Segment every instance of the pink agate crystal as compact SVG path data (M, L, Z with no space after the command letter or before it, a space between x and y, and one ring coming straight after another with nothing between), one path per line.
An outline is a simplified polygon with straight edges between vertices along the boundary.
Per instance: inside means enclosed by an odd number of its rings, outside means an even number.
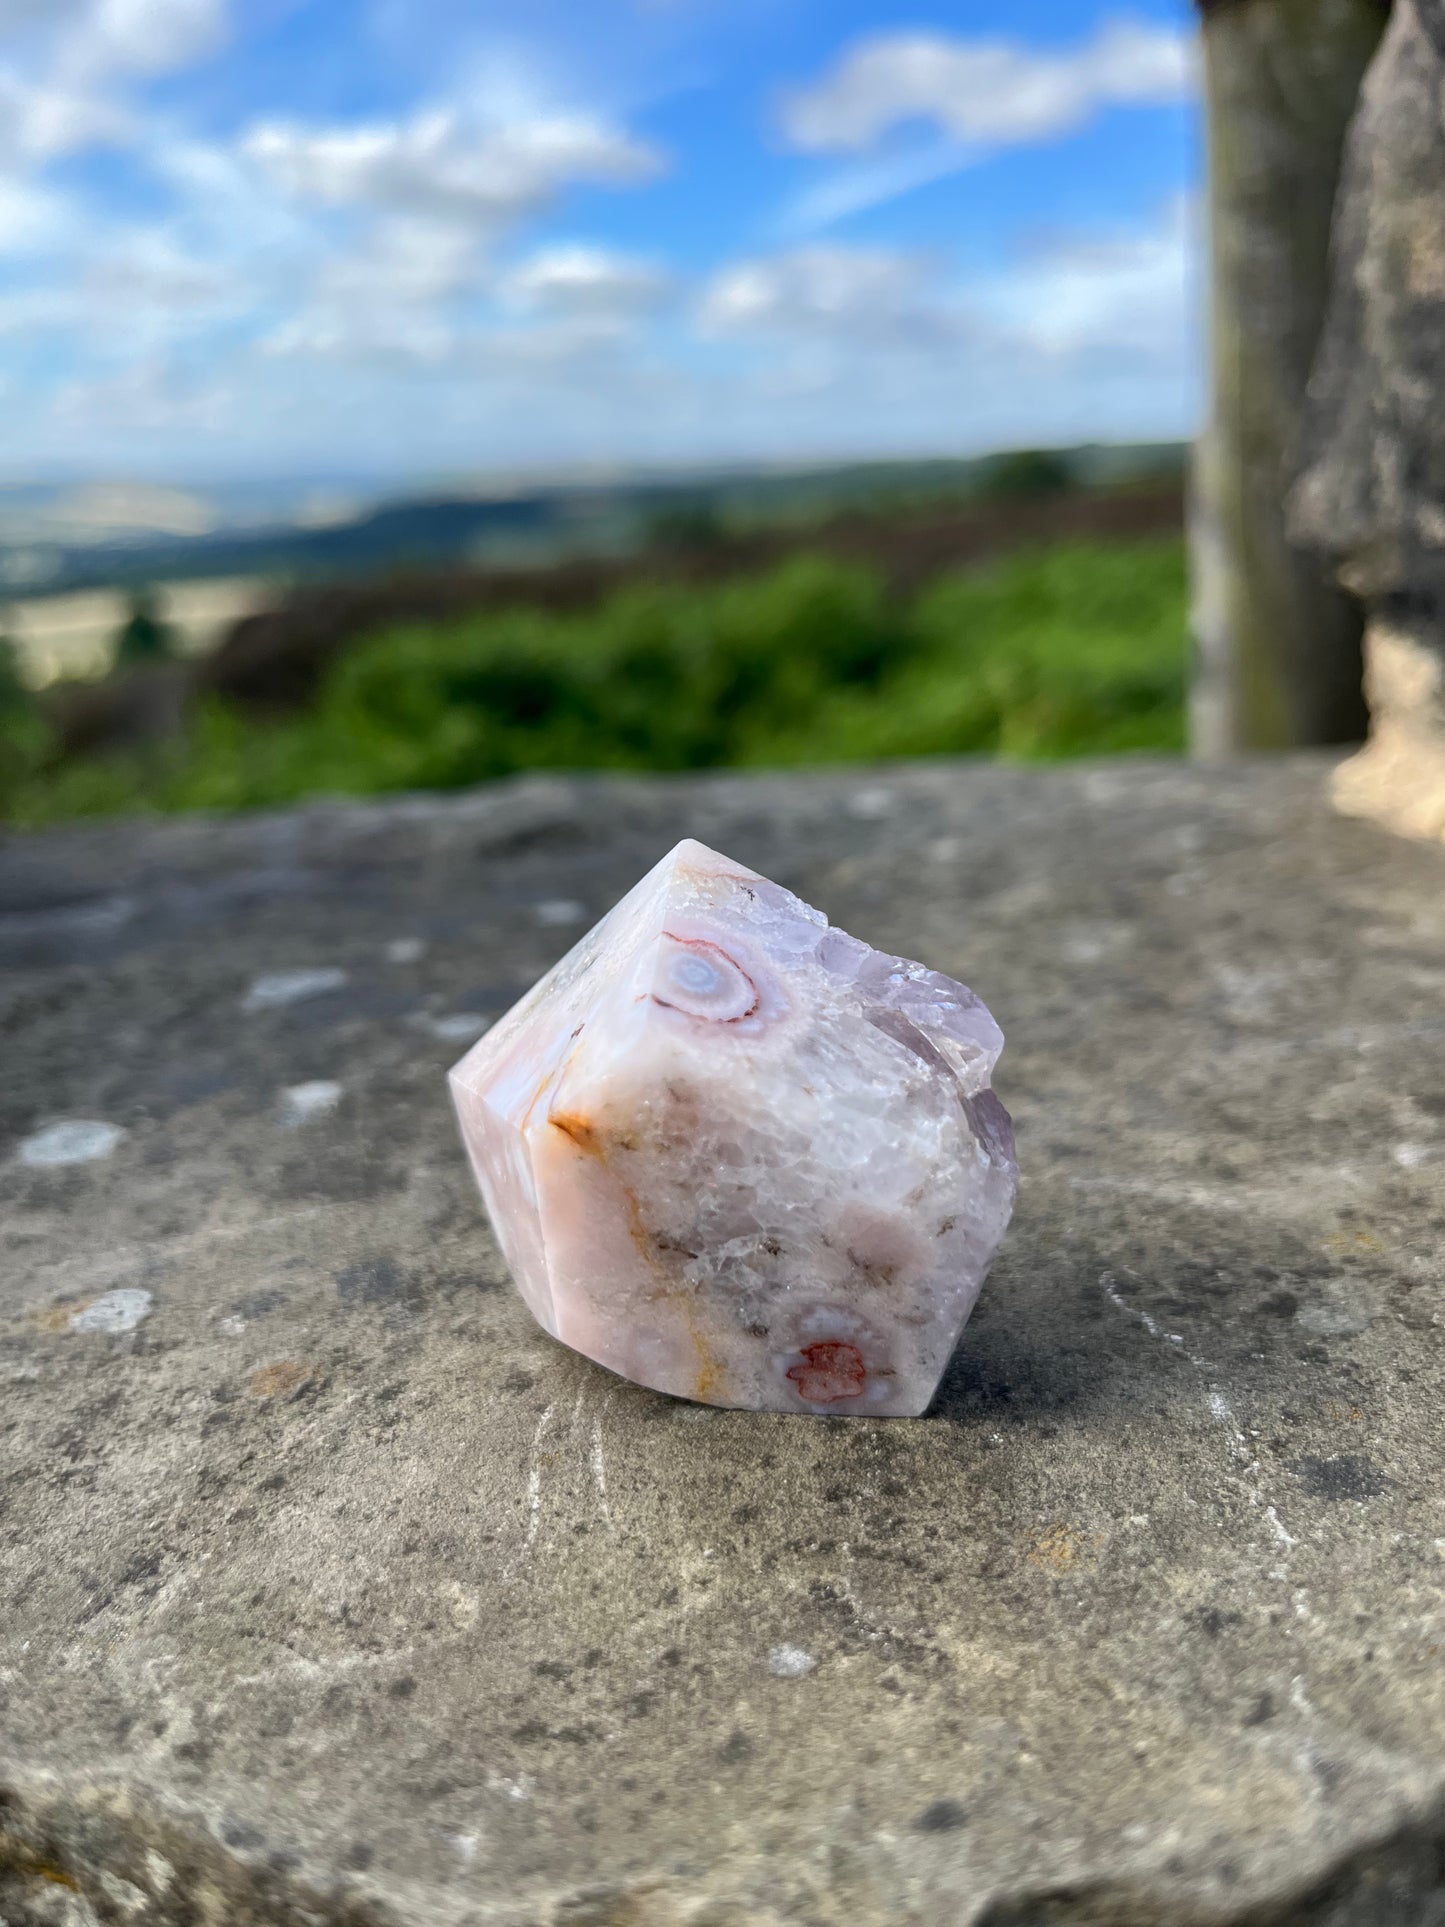
M675 848L455 1066L449 1077L464 1140L499 1243L527 1305L549 1334L641 1385L712 1405L822 1414L916 1415L927 1408L1009 1221L1018 1177L1010 1119L989 1085L1003 1036L981 1000L957 982L857 942L789 892L695 842Z

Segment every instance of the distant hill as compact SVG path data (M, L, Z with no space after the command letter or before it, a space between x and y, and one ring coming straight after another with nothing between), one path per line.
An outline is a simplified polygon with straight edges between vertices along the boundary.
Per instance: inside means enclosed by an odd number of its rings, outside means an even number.
M913 512L925 506L1004 493L1027 494L1179 474L1186 452L1180 443L1084 447L953 460L883 461L784 470L775 468L553 484L508 492L442 493L384 501L318 527L291 519L190 533L133 530L96 538L36 514L25 529L0 527L0 592L26 595L213 577L266 577L299 584L449 567L538 566L567 556L623 556L650 540L674 536L695 543L771 526L806 523L848 510Z

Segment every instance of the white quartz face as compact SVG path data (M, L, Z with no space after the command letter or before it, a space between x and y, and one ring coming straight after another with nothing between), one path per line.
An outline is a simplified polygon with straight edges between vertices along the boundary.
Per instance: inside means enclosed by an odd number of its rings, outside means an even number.
M1010 1119L989 1085L1003 1036L982 1002L960 983L851 939L791 893L693 841L682 842L457 1064L449 1076L464 1140L498 1240L525 1301L550 1334L616 1373L659 1391L714 1405L830 1415L917 1415L927 1407L1008 1225L1018 1178Z

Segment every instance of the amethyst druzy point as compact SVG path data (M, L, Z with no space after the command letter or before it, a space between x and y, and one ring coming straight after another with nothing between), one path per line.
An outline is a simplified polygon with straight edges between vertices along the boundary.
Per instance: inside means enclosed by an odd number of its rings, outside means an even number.
M449 1077L465 1143L501 1249L527 1305L549 1334L641 1385L710 1405L822 1414L915 1415L927 1408L1009 1222L1018 1178L1010 1119L989 1084L1004 1038L982 1001L958 982L850 938L790 892L690 839L678 845L454 1067Z

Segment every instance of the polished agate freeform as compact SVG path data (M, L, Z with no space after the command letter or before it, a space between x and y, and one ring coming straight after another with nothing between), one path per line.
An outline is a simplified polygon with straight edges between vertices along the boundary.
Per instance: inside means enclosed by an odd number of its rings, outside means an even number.
M1017 1179L1010 1119L989 1085L1003 1036L982 1002L961 984L848 937L793 894L692 840L675 848L457 1064L449 1076L464 1139L499 1243L527 1305L548 1333L615 1372L655 1390L714 1405L821 1414L915 1415L927 1408L1009 1221Z

